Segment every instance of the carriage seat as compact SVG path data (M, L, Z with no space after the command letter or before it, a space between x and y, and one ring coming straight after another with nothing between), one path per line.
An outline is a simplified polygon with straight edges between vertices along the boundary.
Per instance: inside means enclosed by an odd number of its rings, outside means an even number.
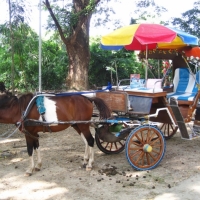
M173 92L167 93L167 98L173 97L178 100L181 101L193 101L198 91L198 88L196 82L200 83L199 82L199 80L200 72L199 72L195 75L196 74L192 75L190 72L188 68L177 68L175 71L175 73L173 81Z
M133 91L137 92L150 93L154 93L163 92L162 85L162 79L147 79L146 86L147 87L141 87L130 89L126 88L128 89L125 89L125 91Z

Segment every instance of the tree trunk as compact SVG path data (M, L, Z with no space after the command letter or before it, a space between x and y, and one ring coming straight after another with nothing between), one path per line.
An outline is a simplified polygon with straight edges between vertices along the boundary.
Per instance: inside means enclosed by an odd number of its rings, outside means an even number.
M69 62L68 74L66 80L66 84L69 89L83 90L88 89L88 71L90 58L89 41L89 27L90 19L89 19L85 21L85 22L82 26L74 41L72 40L71 39L69 43L66 43L66 48L68 56Z
M69 90L70 89L83 90L88 89L88 71L90 58L89 39L89 29L91 16L94 9L91 3L94 3L94 6L98 4L101 0L96 0L91 2L90 0L73 0L73 11L71 15L78 16L78 21L71 27L71 33L66 37L62 28L53 12L53 11L48 0L45 0L45 5L49 11L51 16L54 21L62 40L66 46L67 53L69 61L69 66L68 74L66 79L66 83Z

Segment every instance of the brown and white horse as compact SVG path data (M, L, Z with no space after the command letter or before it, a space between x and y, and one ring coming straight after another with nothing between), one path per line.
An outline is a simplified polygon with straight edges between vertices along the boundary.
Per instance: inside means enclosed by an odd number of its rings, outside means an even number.
M99 111L101 119L106 119L110 117L110 111L109 109L102 99L96 97L88 98L84 96L78 95L59 96L53 95L49 95L43 96L43 104L46 110L42 118L40 114L39 114L37 105L33 100L35 96L31 93L23 95L19 97L7 95L6 94L0 95L0 123L14 124L19 125L19 130L25 134L25 139L26 139L28 155L30 156L30 160L31 166L26 170L26 175L29 176L35 171L40 171L42 164L40 153L39 142L39 137L38 132L57 132L66 129L71 126L81 135L86 145L83 164L86 166L86 170L90 170L92 168L92 164L94 160L94 151L93 153L94 139L89 129L90 123L74 123L73 125L69 124L59 124L51 126L43 126L43 124L36 124L28 122L27 123L27 119L31 119L43 122L45 120L46 122L85 121L90 121L93 113L93 101ZM35 166L33 156L34 150L37 154L37 162ZM27 116L22 117L24 112L26 110ZM32 105L30 105L30 102L33 102ZM29 107L27 112L27 106Z

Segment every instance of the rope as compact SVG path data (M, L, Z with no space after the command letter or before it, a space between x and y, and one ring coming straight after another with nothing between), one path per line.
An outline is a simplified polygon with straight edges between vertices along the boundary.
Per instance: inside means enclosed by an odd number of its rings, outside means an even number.
M0 140L4 140L9 138L15 134L18 129L21 125L21 122L20 122L16 129L9 135L7 137L3 138L1 137L4 136L10 131L8 131L5 133L1 135Z
M191 75L192 75L197 85L198 89L199 91L200 89L200 85L197 81L195 76L190 67L187 61L184 56L182 56L184 60L187 65Z

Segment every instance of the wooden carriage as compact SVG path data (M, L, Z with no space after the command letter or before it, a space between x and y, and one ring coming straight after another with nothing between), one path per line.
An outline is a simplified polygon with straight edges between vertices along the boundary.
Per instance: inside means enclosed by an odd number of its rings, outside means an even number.
M97 133L96 141L99 148L106 153L117 153L126 148L126 155L128 160L133 167L139 170L154 168L161 160L164 154L165 148L165 143L162 137L158 132L161 131L165 139L169 139L176 133L179 127L182 138L190 140L199 136L195 129L190 131L193 133L189 133L186 125L188 122L195 121L195 126L199 126L200 113L198 110L198 105L200 96L199 85L200 80L198 71L196 74L192 73L182 51L172 50L152 50L148 52L148 58L172 60L173 87L161 87L161 84L153 84L153 88L148 86L147 83L145 88L131 88L126 86L124 87L118 85L115 89L108 92L102 92L95 94L100 98L104 99L114 113L119 117L125 117L134 123L134 120L139 120L138 127L134 126L129 132L129 135L125 135L126 137L119 141L114 142L104 141L99 138ZM157 135L154 140L158 137L159 144L155 144L158 146L161 144L162 148L156 148L156 152L152 157L152 151L147 151L144 147L147 143L143 143L142 147L137 145L143 140L144 136L146 141L150 140L151 134L148 137L149 124L154 125L150 128L156 127L153 134ZM140 58L146 58L146 51L139 53ZM157 80L151 80L146 81L155 81L155 83L160 82ZM150 162L150 157L154 158ZM155 149L152 145L149 149L153 148Z

